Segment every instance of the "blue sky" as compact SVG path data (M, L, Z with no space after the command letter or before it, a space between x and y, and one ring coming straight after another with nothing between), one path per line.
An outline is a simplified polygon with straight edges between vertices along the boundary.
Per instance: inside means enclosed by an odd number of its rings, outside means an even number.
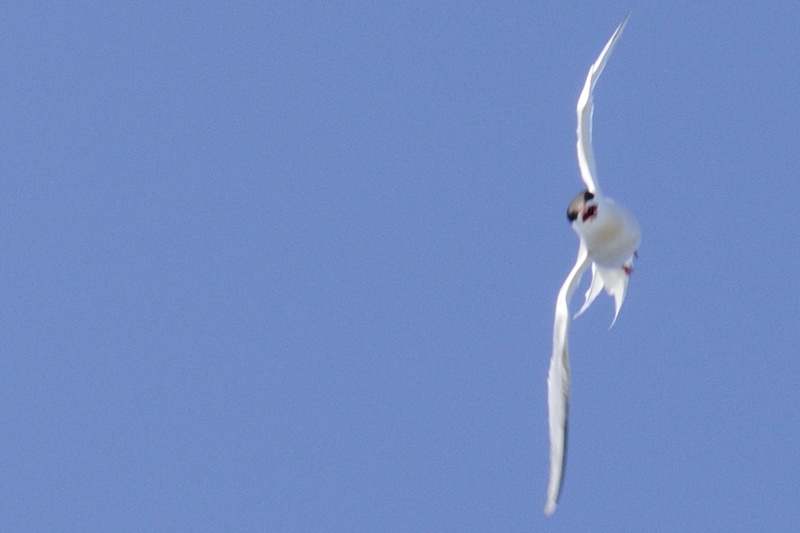
M800 131L800 7L795 3L623 2L395 3L138 3L132 5L83 2L73 5L12 3L0 18L0 243L0 339L0 521L6 531L787 531L800 528L800 261L797 214ZM590 64L628 10L632 18L596 90L595 147L603 190L636 212L644 235L625 305L612 331L613 301L604 295L573 326L570 339L573 376L568 466L559 510L549 519L542 514L548 470L546 387L555 296L577 253L577 239L564 217L566 205L582 187L575 155L575 103Z

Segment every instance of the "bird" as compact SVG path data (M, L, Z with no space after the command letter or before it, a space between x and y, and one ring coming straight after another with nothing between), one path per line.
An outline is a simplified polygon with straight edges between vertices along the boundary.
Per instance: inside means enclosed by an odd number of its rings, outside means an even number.
M592 279L583 305L574 318L580 316L603 290L615 299L615 312L611 327L615 323L624 300L632 267L641 239L641 233L636 219L630 211L602 192L598 181L592 143L593 90L628 21L628 14L618 26L590 69L577 103L577 154L581 177L587 188L574 198L567 208L567 219L580 239L577 260L559 290L556 302L553 335L553 347L548 376L548 406L550 449L550 472L544 513L549 516L555 512L562 486L567 439L567 425L570 388L570 368L568 350L568 335L570 320L569 304L585 270L591 265Z

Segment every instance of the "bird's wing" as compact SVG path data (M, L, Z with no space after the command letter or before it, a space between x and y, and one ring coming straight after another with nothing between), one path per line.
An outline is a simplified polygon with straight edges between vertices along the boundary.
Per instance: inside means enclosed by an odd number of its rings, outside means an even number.
M592 144L592 129L593 99L592 94L596 83L603 70L608 59L628 20L629 14L620 24L605 46L595 63L591 67L587 76L585 84L577 103L577 151L580 170L582 178L588 190L596 195L601 190L598 183Z
M567 420L570 383L570 372L568 352L568 334L570 318L569 303L573 294L581 279L583 273L590 262L585 244L581 242L576 262L563 284L557 298L554 323L553 340L553 349L548 378L548 397L550 448L550 475L547 493L547 499L544 513L550 516L555 510L560 491L564 471L567 430Z

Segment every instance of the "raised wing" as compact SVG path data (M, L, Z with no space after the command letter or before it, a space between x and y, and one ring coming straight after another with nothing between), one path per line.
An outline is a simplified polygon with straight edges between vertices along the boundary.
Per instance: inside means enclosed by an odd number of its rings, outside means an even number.
M577 153L581 176L589 191L596 194L601 193L597 177L592 141L593 91L596 83L602 72L608 59L628 20L629 14L619 25L590 69L583 89L577 103Z
M557 298L554 323L553 340L553 349L548 378L548 395L550 454L550 475L547 493L547 499L544 511L546 515L551 515L555 510L560 492L564 470L567 433L567 421L570 384L570 372L568 350L568 334L570 318L569 303L573 294L581 279L583 273L590 262L585 245L581 242L576 262L563 284Z

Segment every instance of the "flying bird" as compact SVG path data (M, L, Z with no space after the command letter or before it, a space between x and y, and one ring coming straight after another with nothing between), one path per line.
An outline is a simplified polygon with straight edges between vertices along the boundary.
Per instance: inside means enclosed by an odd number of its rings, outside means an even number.
M629 211L602 192L598 182L592 143L593 90L628 20L627 15L617 28L590 69L577 104L577 151L579 167L586 189L575 197L567 208L568 220L580 239L577 260L558 293L556 304L553 335L553 349L548 378L549 435L550 439L550 474L544 513L549 516L555 511L561 489L564 472L570 380L570 370L568 352L568 334L570 319L569 302L587 267L591 264L592 279L582 307L575 316L575 319L588 308L603 289L615 299L615 314L611 326L615 322L624 299L632 266L640 240L640 232L636 219Z

